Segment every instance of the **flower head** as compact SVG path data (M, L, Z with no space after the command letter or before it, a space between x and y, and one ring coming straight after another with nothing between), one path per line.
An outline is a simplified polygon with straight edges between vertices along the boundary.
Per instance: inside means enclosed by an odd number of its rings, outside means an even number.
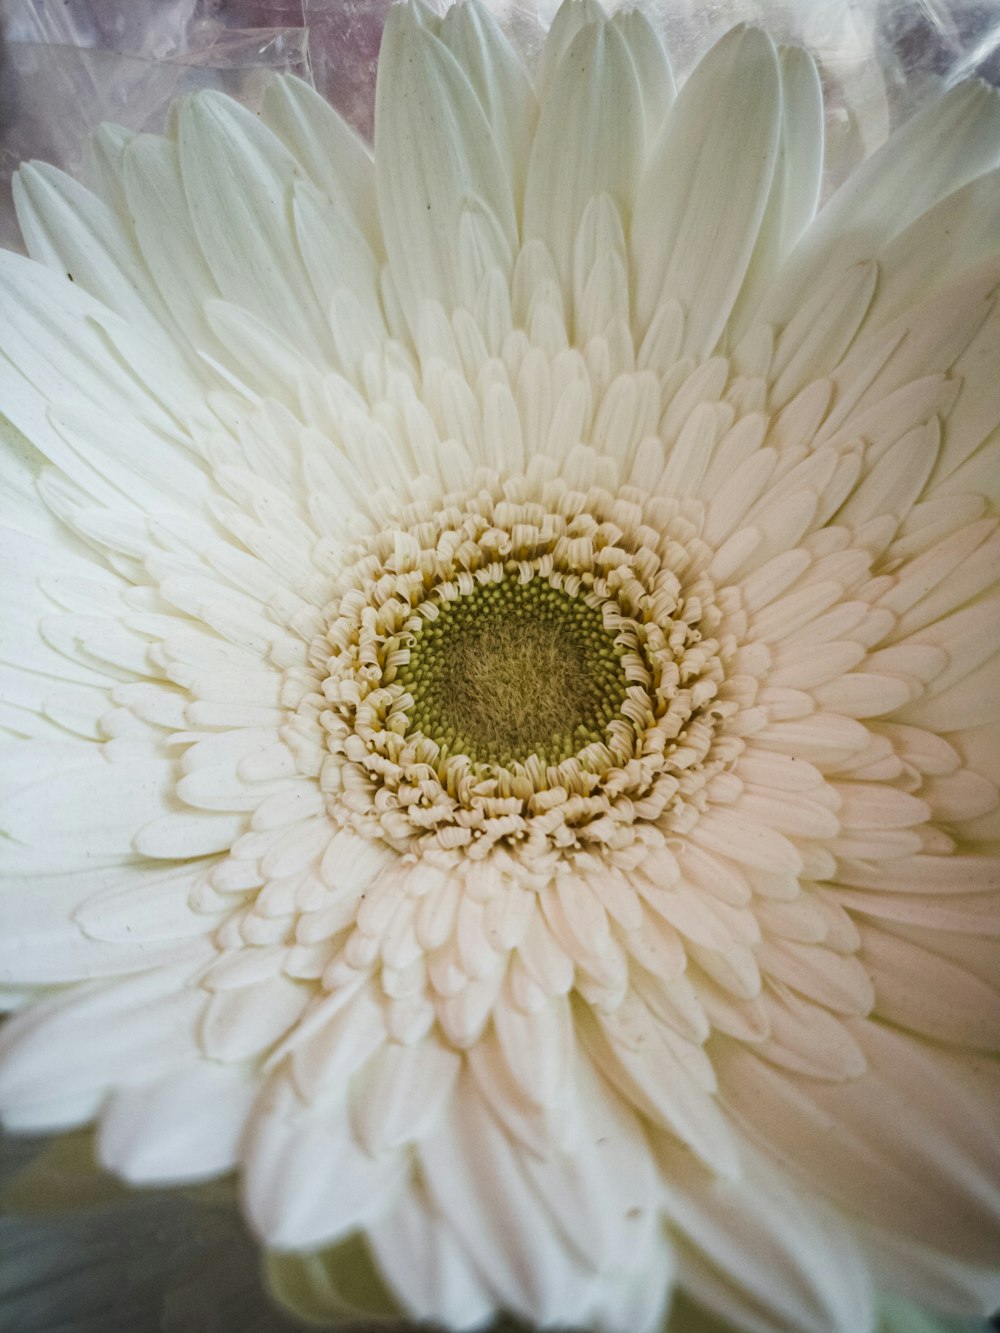
M15 193L30 260L4 253L0 404L31 447L10 450L3 725L4 982L26 1002L2 1035L0 1100L13 1127L60 1128L97 1118L100 1158L131 1181L187 1180L240 1167L249 1221L272 1248L308 1251L362 1231L402 1303L417 1315L471 1327L502 1307L539 1321L635 1332L656 1327L676 1284L744 1327L860 1331L873 1321L870 1279L959 1311L988 1304L1000 1193L990 1148L1000 1016L995 980L1000 529L997 508L1000 103L984 86L961 85L916 116L814 217L823 156L821 91L811 59L747 27L727 34L675 95L664 48L644 18L567 0L552 23L535 78L476 0L435 19L416 4L391 11L380 61L374 158L313 91L275 78L258 117L214 92L180 102L168 138L102 130L91 147L95 192L41 164L22 168Z

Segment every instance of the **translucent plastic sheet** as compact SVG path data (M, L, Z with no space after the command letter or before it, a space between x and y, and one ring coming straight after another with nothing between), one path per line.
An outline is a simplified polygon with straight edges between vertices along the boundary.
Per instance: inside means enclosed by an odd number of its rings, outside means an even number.
M171 100L204 85L219 87L253 106L265 70L287 70L308 78L363 133L370 136L378 43L390 0L99 0L0 0L4 37L0 75L0 244L18 244L9 209L9 178L18 161L35 156L74 169L84 134L106 119L139 131L160 129ZM709 44L738 21L763 21L776 38L810 47L822 69L827 105L827 174L830 187L840 181L934 90L974 73L1000 83L1000 7L992 0L914 0L861 3L856 0L656 0L644 6L666 38L677 75L682 79ZM493 8L525 50L534 52L559 0L492 0Z

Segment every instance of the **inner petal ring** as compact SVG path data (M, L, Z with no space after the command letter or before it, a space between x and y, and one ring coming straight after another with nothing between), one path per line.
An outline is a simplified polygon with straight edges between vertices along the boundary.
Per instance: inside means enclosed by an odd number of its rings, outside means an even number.
M311 647L316 688L305 693L290 740L320 728L325 752L320 775L332 817L402 851L456 853L476 859L498 849L536 866L583 849L622 853L635 842L640 825L682 832L698 816L707 779L738 752L739 742L722 725L739 707L726 691L726 663L734 652L707 568L711 552L699 536L700 510L627 488L574 490L561 482L484 474L468 491L408 505L392 524L362 538L347 558L326 611L328 628Z

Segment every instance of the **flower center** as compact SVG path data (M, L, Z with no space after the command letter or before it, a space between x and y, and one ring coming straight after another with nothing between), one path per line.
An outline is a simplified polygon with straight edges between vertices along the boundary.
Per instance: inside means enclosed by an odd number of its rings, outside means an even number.
M423 733L449 754L464 754L475 764L509 769L535 755L545 764L559 764L592 742L600 742L625 699L627 684L621 664L624 648L615 641L615 629L606 627L599 600L592 595L572 595L539 576L526 581L508 574L499 581L478 585L469 595L440 604L440 613L415 632L408 659L394 679L414 700L407 710L411 730Z
M591 854L627 859L655 826L662 838L690 829L704 805L706 784L738 755L743 743L723 725L742 707L737 677L727 678L736 645L706 570L712 555L700 537L701 507L644 495L631 488L574 490L555 477L501 475L483 471L469 490L412 503L359 539L341 563L326 611L327 629L312 642L309 671L294 685L300 701L284 735L303 770L318 774L331 818L403 851L464 864L492 855L528 879L548 876L561 860Z

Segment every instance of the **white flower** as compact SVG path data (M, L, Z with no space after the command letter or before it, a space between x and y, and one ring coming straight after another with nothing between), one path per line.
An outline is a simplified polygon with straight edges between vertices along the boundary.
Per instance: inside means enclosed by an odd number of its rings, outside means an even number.
M814 219L822 152L820 83L809 57L738 27L705 58L676 99L664 51L644 18L566 2L554 19L535 80L475 0L436 20L416 5L392 10L381 53L374 157L304 84L275 79L259 118L214 92L180 103L168 139L102 130L89 150L95 193L42 164L22 168L15 193L30 260L3 253L0 405L27 441L6 453L2 662L3 979L20 1011L3 1032L0 1100L14 1129L57 1129L97 1119L101 1161L133 1182L181 1181L240 1168L249 1222L271 1248L313 1250L361 1230L400 1300L415 1315L471 1327L501 1307L535 1320L635 1333L656 1327L676 1286L743 1328L859 1332L873 1324L872 1281L958 1314L990 1308L998 1227L997 722L1000 677L998 97L975 82L950 91L897 134Z

